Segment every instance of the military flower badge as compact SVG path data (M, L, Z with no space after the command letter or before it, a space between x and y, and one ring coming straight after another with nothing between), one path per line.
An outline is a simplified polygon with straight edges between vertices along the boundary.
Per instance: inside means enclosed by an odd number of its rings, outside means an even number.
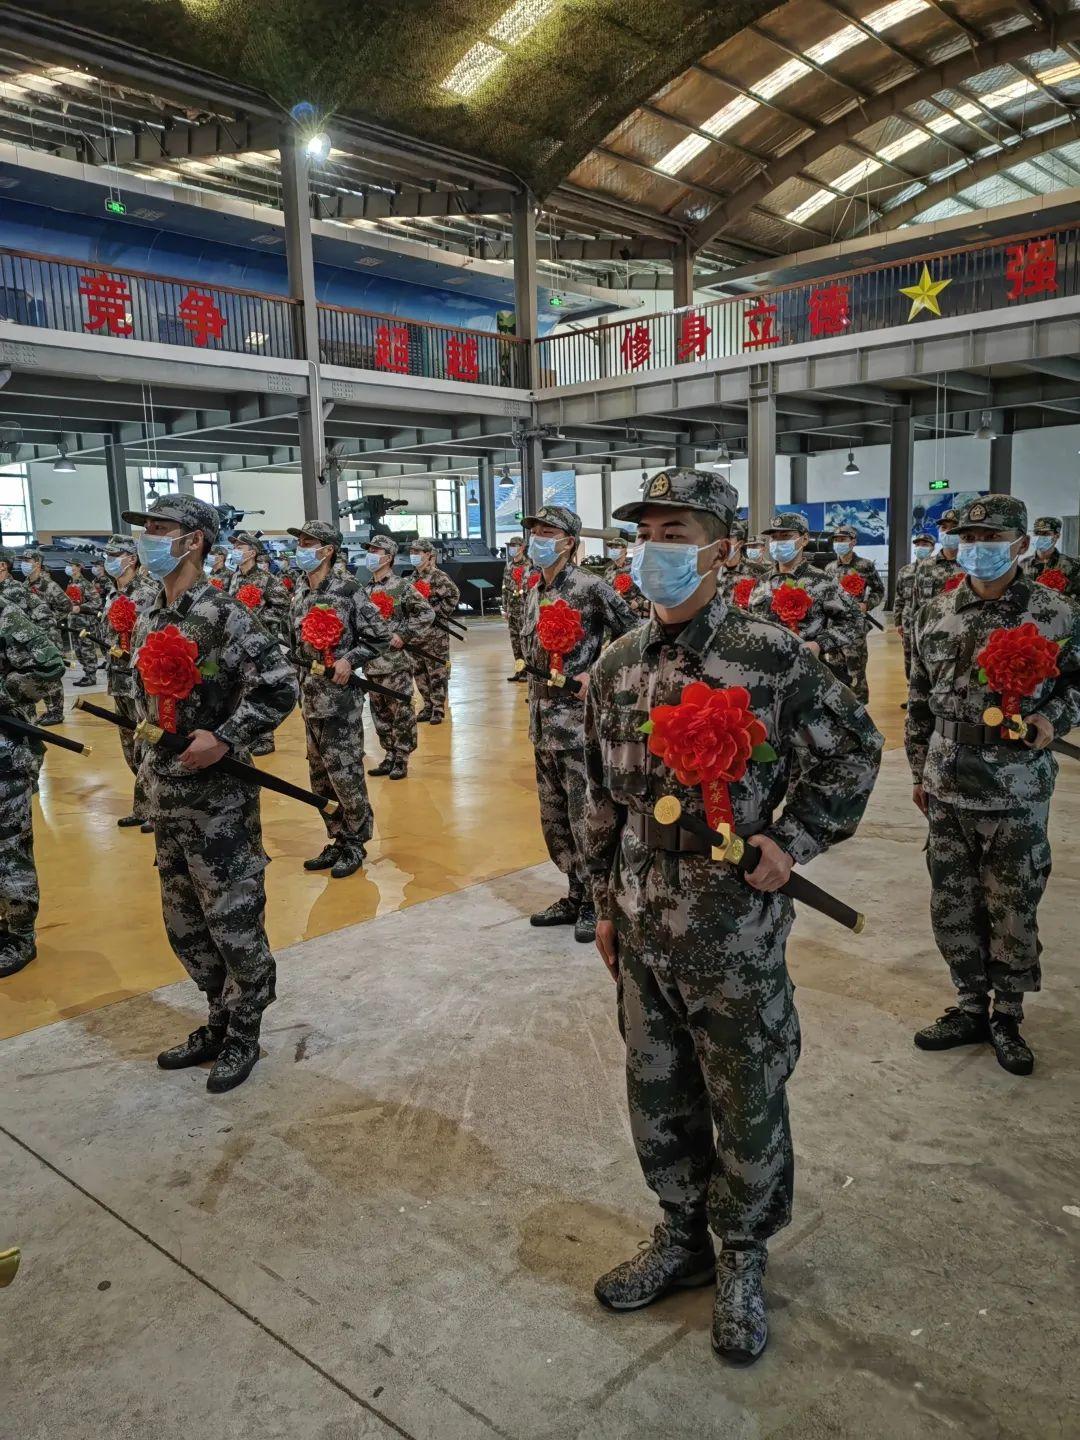
M748 610L751 596L756 586L756 580L752 577L743 577L735 582L732 593L733 604L741 608Z
M1068 579L1064 572L1058 568L1044 569L1037 579L1037 583L1045 587L1058 592L1063 592L1067 589Z
M852 598L861 599L867 588L866 577L855 571L847 571L840 576L839 583L841 589Z
M259 608L264 602L264 595L259 586L252 583L247 583L239 587L235 598L248 609L253 610Z
M965 576L961 573L949 577L945 580L943 588L943 593L947 594L953 592L961 586L964 580Z
M984 723L991 725L1001 724L1003 719L1019 714L1021 698L1031 697L1045 681L1059 676L1058 659L1061 643L1045 638L1034 623L1028 622L1017 627L996 629L989 636L986 644L976 657L978 682L1000 696L1000 710L995 707L984 712ZM1014 733L1010 725L1002 725L1002 735L1009 739Z
M136 608L132 600L126 595L118 595L111 603L106 613L106 621L117 637L119 650L121 654L130 652L131 637L137 618ZM120 658L115 654L113 658Z
M613 587L618 594L623 595L627 594L630 590L633 582L631 576L625 572L619 572L614 578Z
M65 594L74 606L81 606L83 602L83 592L82 587L76 584L70 584L65 589Z
M384 620L390 620L395 606L394 597L384 590L373 590L370 596L372 602L378 610Z
M774 590L770 607L773 614L792 632L798 634L800 625L812 608L813 598L802 585L788 579Z
M332 607L325 605L316 605L305 615L300 628L300 639L322 654L323 664L329 669L335 664L334 648L340 641L344 632L344 625L342 619Z
M413 587L420 596L426 600L430 598L431 592L431 586L429 582L421 579L413 580Z
M537 628L538 643L548 652L550 667L553 673L562 673L566 657L584 638L585 634L580 611L572 607L564 600L559 599L541 604Z
M206 664L199 666L198 646L174 625L169 625L160 630L150 632L139 650L135 660L146 694L157 698L158 724L165 731L175 734L177 727L177 704L189 697L193 689L217 670L216 665Z

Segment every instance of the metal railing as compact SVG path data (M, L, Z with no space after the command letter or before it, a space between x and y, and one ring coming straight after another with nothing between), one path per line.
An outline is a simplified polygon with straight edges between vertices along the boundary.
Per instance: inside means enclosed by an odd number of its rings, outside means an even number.
M682 363L739 356L760 359L779 346L897 327L915 333L938 318L1020 307L1033 301L1080 294L1080 226L1041 231L845 272L807 282L614 323L603 323L537 341L538 384L544 388L649 372Z
M111 337L286 359L301 357L300 305L287 297L0 249L0 318L24 325ZM329 305L318 305L320 361L348 368L516 388L526 383L525 346L513 336L405 319Z

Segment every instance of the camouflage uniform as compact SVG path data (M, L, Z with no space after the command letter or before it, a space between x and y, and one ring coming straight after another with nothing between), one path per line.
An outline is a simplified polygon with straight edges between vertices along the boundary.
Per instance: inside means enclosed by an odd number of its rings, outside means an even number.
M861 598L849 597L862 618L882 603L885 597L885 587L877 568L871 561L852 552L849 560L838 556L826 565L824 573L834 579L838 585L845 574L859 574L865 581L865 589ZM868 653L866 636L870 627L867 619L861 618L862 633L857 663L847 665L849 686L860 700L866 703L868 699L867 671ZM832 669L840 674L843 657L832 654L826 658ZM849 536L854 540L854 533L841 529L834 532L835 537Z
M1021 561L1021 570L1036 583L1045 571L1060 571L1066 578L1065 590L1057 592L1074 601L1080 602L1080 560L1062 554L1055 543L1053 549L1041 553L1033 550L1030 556ZM1059 518L1043 516L1035 520L1034 533L1059 537L1063 527Z
M175 753L146 744L139 769L152 812L165 927L172 949L208 1001L210 1028L251 1041L258 1036L262 1011L275 999L275 963L264 931L266 855L262 845L259 789L214 768L188 771ZM250 744L282 722L298 702L298 684L282 648L247 609L200 577L170 606L164 587L137 620L134 641L135 655L150 633L175 624L196 646L203 679L177 707L177 733L206 728L227 744L233 757L247 761ZM127 523L144 523L147 517L178 520L186 529L216 535L218 519L215 509L187 495L162 495L146 513L125 513ZM142 715L157 724L158 700L145 694L140 678L138 702Z
M83 628L95 634L100 624L103 605L103 591L87 569L80 565L81 575L69 577L69 585L80 587L83 597L81 603L72 602L70 621L71 647L82 668L81 681L91 683L96 680L99 654L97 647L91 638L82 638L80 632Z
M414 658L415 682L424 704L417 719L440 723L445 716L450 668L450 635L434 625L426 637L423 648L439 659L435 660L418 656ZM447 574L436 566L422 571L418 569L411 581L423 580L431 587L428 601L436 617L445 623L455 616L460 598L459 589ZM434 547L430 541L421 540L410 545L411 551L434 555Z
M792 633L715 597L674 638L655 619L609 647L594 671L586 706L587 850L598 916L616 925L619 969L618 1010L624 1040L631 1131L645 1178L665 1213L666 1242L701 1252L711 1225L729 1253L752 1252L763 1270L766 1240L791 1220L794 1164L785 1087L800 1054L800 1030L784 950L794 913L787 897L753 890L728 866L689 846L689 832L656 824L651 813L658 797L675 794L688 814L705 815L700 789L682 784L649 748L641 727L656 704L677 704L688 683L746 687L777 759L750 765L743 780L729 786L736 834L767 834L800 865L855 832L877 773L882 740L861 704ZM676 469L646 482L642 504L624 506L618 518L633 518L647 505L692 506L732 520L738 496L727 481L716 474ZM618 1292L641 1265L633 1260L598 1282L597 1294L618 1309ZM738 1259L722 1268L719 1304L730 1298L723 1286L737 1283ZM665 479L655 499L649 490Z
M244 585L253 585L262 593L263 601L255 610L257 617L272 634L284 640L289 636L291 595L280 579L270 571L265 562L265 548L259 538L248 532L237 531L232 537L233 544L246 544L263 557L263 563L254 562L247 571L238 569L229 573L226 592L235 597Z
M717 579L717 589L724 599L731 601L736 586L741 579L749 578L757 582L769 573L769 566L762 562L749 560L745 552L746 526L736 520L732 525L730 538L740 543L731 562L725 561L718 570Z
M529 675L530 739L534 747L542 830L550 858L568 879L570 903L578 909L589 901L585 825L585 777L583 747L584 705L573 693L577 687L554 688L535 675ZM563 671L570 678L590 670L600 655L605 636L621 637L640 623L622 598L598 577L587 574L570 559L556 575L550 587L543 580L526 594L522 626L522 647L528 664L546 673L551 669L549 654L540 645L536 635L542 604L559 600L580 611L584 638L564 659ZM546 506L523 522L529 528L537 521L557 526L576 539L580 534L581 518L564 507Z
M127 596L135 606L137 614L144 613L156 598L160 588L156 582L139 576L135 570L129 570L130 577L122 587L118 579L111 579L101 618L101 638L109 647L105 662L107 694L113 699L114 707L125 723L136 724L140 716L137 701L139 690L137 679L131 668L131 651L122 644L121 638L108 623L109 607L118 596ZM149 821L150 809L140 775L140 746L131 730L123 729L119 731L123 757L134 778L134 792L132 808L127 821ZM136 555L135 545L130 536L113 535L106 546L106 556L110 559Z
M374 645L384 644L389 634L380 614L354 577L333 572L314 589L305 573L300 575L293 595L290 618L291 649L306 662L298 668L311 788L317 794L338 800L341 808L335 816L323 816L329 838L340 847L364 847L373 834L373 819L364 770L363 692L355 686L337 686L328 677L311 674L311 662L324 662L324 656L300 638L303 619L315 606L332 609L344 624L342 639L334 649L333 659L346 659L357 672ZM323 545L341 545L341 534L325 522L309 521L299 532Z
M648 619L651 614L651 603L644 595L633 580L631 574L631 567L629 559L617 560L613 558L608 560L602 574L604 581L620 595L635 616L640 620Z
M22 610L25 615L48 636L62 653L62 641L54 613L46 599L27 583L11 575L0 579L0 598ZM59 676L47 679L27 675L19 678L20 702L30 702L30 718L33 719L35 701L44 701L45 709L42 719L55 723L62 722L64 710L63 670ZM14 551L0 548L0 559L11 571L16 563Z
M893 619L895 627L901 636L904 660L905 679L910 678L911 652L911 633L918 607L915 601L915 579L918 566L929 559L929 554L922 556L916 549L916 559L901 568L897 573L896 588L893 606Z
M523 659L520 635L521 623L529 577L532 570L531 564L523 550L519 559L508 558L504 571L501 596L502 610L507 622L515 663ZM516 671L512 679L524 681L527 677ZM521 570L522 576L520 584L514 578L515 570Z
M1040 989L1037 911L1050 871L1047 818L1058 766L1051 752L1032 750L983 726L983 711L1003 698L979 682L976 658L993 630L1034 622L1043 637L1063 643L1058 660L1060 678L1045 682L1019 705L1021 713L1045 715L1059 738L1080 721L1080 609L1020 573L997 600L982 600L967 583L925 605L915 617L906 742L914 783L923 786L928 796L929 839L927 857L931 883L931 916L937 945L950 968L961 1011L984 1014L993 989L996 1013L1022 1018L1022 993ZM964 507L961 524L1026 531L1025 506L1011 496L989 495ZM947 733L956 722L971 728L966 734Z
M816 642L822 659L831 657L835 670L846 683L848 674L858 671L865 644L861 612L833 579L801 558L793 571L784 574L776 563L770 566L752 593L748 610L759 619L781 624L771 606L773 593L788 580L806 590L814 603L798 627L798 637L805 642ZM788 530L807 535L808 527L805 518L798 512L783 512L771 517L770 530Z
M11 974L24 967L35 955L35 927L39 904L38 881L34 859L31 796L40 762L39 744L9 733L0 726L0 976ZM0 598L0 713L30 720L29 708L22 699L29 681L41 685L64 674L63 658L51 639L19 609Z
M396 766L404 768L417 745L417 723L412 701L414 664L407 649L388 649L367 664L365 673L381 685L401 693L400 702L372 693L369 698L371 713L384 754L385 774ZM398 635L408 644L427 649L431 642L434 611L408 580L391 572L380 582L369 579L367 593L369 597L381 593L388 595L393 603L391 617L386 623L391 636ZM397 552L397 543L382 534L372 537L371 544L393 559Z
M928 559L917 563L913 590L916 609L943 591L947 582L958 577L962 579L965 573L956 561L956 552L955 548L948 554L942 549ZM939 524L939 538L947 533L940 526L957 524L957 513L954 509L942 514Z

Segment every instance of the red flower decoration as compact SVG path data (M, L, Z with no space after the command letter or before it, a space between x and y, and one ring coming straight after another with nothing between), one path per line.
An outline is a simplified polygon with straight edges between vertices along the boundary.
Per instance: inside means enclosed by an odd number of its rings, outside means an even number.
M520 588L524 575L524 566L516 566L512 571L512 576L515 586Z
M253 583L247 583L239 587L235 597L240 603L252 610L260 607L264 602L264 595L259 586Z
M980 668L979 679L1001 696L1001 708L1008 717L1018 712L1020 698L1031 696L1044 681L1059 676L1058 659L1059 645L1041 635L1034 623L1029 622L1011 629L999 628L991 633L986 645L975 658Z
M959 588L965 578L964 574L957 574L947 578L944 583L943 589L943 593L950 593Z
M394 598L384 590L373 590L370 596L372 602L379 611L385 621L390 619L394 609Z
M734 604L746 610L749 606L750 598L756 586L757 582L754 577L743 577L737 580L733 588L732 597Z
M281 577L283 586L291 593L294 589L295 583L291 577L287 575Z
M83 602L83 594L82 587L76 584L71 584L66 587L65 592L68 599L75 605L81 605Z
M627 594L630 590L633 583L630 574L622 571L616 574L613 583L613 587L618 594L623 595Z
M800 624L812 608L813 600L810 594L800 585L789 582L785 582L774 590L770 606L772 612L785 626L797 634Z
M541 606L537 628L537 638L540 645L548 652L552 671L560 673L563 669L564 659L584 638L585 634L581 619L581 612L571 606L564 600L560 599Z
M431 587L430 583L424 580L415 580L412 587L426 600L431 597Z
M528 589L533 589L539 584L541 577L539 571L535 571L530 574L528 581Z
M197 664L198 650L196 643L188 638L174 625L169 625L158 631L151 631L139 650L135 662L147 694L158 697L158 715L160 727L174 734L177 728L176 703L187 698L195 686L203 681Z
M839 582L840 588L854 598L861 598L865 592L867 583L863 575L855 571L847 571L840 575Z
M324 664L328 667L333 666L335 658L333 652L344 632L344 624L337 612L328 606L315 606L305 615L300 628L300 638L322 654Z
M106 613L106 620L112 630L116 633L122 650L126 652L130 650L131 635L135 625L137 616L136 608L132 600L127 595L118 595L111 603Z
M213 587L223 591L225 584L224 579L218 578L211 578L210 583Z
M651 731L647 748L673 770L681 784L701 786L708 822L712 827L733 822L728 783L742 780L754 749L766 741L766 727L749 711L750 693L743 687L715 689L700 680L684 687L679 704L655 706L650 713Z
M1037 577L1037 583L1058 592L1064 592L1068 584L1068 578L1061 569L1054 568L1043 570Z

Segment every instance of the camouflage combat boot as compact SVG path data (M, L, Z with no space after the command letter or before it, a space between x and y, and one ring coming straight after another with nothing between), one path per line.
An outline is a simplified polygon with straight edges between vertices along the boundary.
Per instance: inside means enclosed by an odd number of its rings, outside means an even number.
M750 1243L744 1248L723 1248L717 1263L717 1289L714 1305L711 1342L715 1352L731 1364L749 1365L759 1358L766 1347L768 1336L767 1314L763 1288L763 1279L767 1261L766 1245Z
M914 1043L920 1049L932 1051L946 1050L962 1045L983 1043L991 1039L987 1011L969 1011L949 1006L943 1015L930 1025L915 1034Z
M577 925L578 916L582 901L573 897L563 897L530 917L530 924L535 927L544 927L564 925Z
M183 1042L160 1053L157 1058L159 1068L170 1070L186 1068L217 1059L224 1045L226 1037L226 1028L208 1025L197 1027Z
M1013 1016L995 1012L989 1021L989 1037L994 1048L999 1065L1014 1075L1030 1075L1034 1068L1034 1054L1019 1032L1019 1021Z
M595 941L597 920L596 910L590 899L581 903L576 920L574 933L576 941L580 943L591 943Z
M251 1036L230 1031L207 1079L206 1088L210 1093L224 1093L237 1087L247 1079L260 1057L260 1050L258 1034Z
M643 1308L675 1290L693 1288L713 1283L716 1275L716 1258L711 1240L706 1231L700 1249L689 1249L675 1242L666 1223L655 1226L652 1242L642 1242L638 1254L600 1277L593 1288L596 1298L607 1308L617 1311L628 1311Z
M0 979L18 973L34 960L38 956L34 934L0 933Z
M339 858L339 850L336 840L330 840L317 855L308 859L303 862L303 868L307 871L311 872L329 869L335 865Z

